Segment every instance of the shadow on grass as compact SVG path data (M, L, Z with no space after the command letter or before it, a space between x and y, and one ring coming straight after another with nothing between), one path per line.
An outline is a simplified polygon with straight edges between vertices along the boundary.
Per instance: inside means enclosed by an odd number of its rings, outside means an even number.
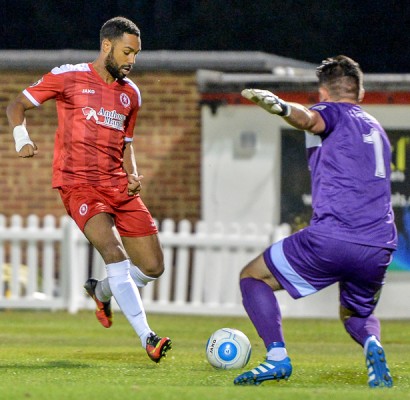
M13 369L26 370L54 368L67 369L91 368L96 367L90 364L81 363L66 361L56 360L58 361L40 362L37 364L22 364L16 363L4 364L0 364L0 369Z

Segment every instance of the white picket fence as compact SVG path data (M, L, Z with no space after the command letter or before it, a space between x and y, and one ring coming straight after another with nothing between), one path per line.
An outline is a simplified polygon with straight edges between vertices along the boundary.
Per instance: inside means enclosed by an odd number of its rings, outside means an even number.
M171 220L164 220L160 225L160 239L163 247L166 267L165 272L155 283L147 285L141 292L147 312L220 315L245 315L239 289L239 270L273 242L289 235L290 229L289 225L257 227L251 224L244 226L237 224L225 226L219 223L207 224L202 221L193 226L187 221L181 221L177 224ZM41 220L35 215L29 216L25 221L18 215L11 216L9 224L4 216L0 215L0 292L0 309L18 308L25 309L65 309L72 313L82 309L93 309L95 303L84 294L82 285L89 276L105 278L105 267L100 255L94 251L72 220L66 217L57 220L51 215ZM338 286L334 285L316 294L296 301L283 291L277 293L283 317L338 318ZM410 318L410 272L388 272L380 303L375 314L382 318ZM114 301L114 307L119 308Z
M244 265L261 252L272 242L287 236L290 232L289 225L257 227L251 224L244 226L237 224L227 226L217 223L211 225L201 221L194 225L184 219L177 224L171 220L165 220L161 223L159 236L163 247L166 267L165 273L153 284L148 285L140 291L147 311L170 313L212 314L227 315L240 315L244 313L239 290L239 271ZM104 264L99 254L91 248L88 242L70 218L64 217L58 220L50 215L41 220L36 215L31 215L24 221L21 216L13 215L8 222L5 216L0 215L0 283L0 309L11 308L33 309L40 308L53 310L64 309L74 313L81 309L90 309L94 307L93 303L84 293L82 285L89 276L100 278L105 276Z

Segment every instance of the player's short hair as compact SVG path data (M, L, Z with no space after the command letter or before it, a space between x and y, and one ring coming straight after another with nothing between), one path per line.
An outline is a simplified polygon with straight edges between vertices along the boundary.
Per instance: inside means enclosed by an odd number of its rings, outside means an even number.
M114 17L104 23L100 31L100 45L105 38L111 41L121 38L124 33L132 34L140 38L140 31L136 24L130 20L124 17Z
M316 70L316 74L319 79L319 86L326 86L332 96L336 98L345 97L350 97L359 100L361 92L363 91L363 73L358 63L346 56L342 55L328 58L322 61L321 65Z

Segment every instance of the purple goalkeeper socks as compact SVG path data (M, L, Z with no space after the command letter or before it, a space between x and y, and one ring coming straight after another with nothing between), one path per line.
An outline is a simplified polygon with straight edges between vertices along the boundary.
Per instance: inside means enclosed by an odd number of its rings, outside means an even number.
M253 278L244 278L240 280L240 286L242 294L242 299L244 307L259 335L262 339L267 347L273 342L284 342L284 339L282 329L282 322L280 309L275 295L271 288L264 282Z
M362 346L364 346L366 339L370 336L375 336L379 341L381 331L380 326L380 322L373 314L368 317L364 318L353 316L344 321L344 325L346 330L354 340Z

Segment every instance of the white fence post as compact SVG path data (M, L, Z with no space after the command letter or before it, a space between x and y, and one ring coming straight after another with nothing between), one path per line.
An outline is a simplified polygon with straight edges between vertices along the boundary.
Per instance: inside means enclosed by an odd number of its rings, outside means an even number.
M38 277L39 273L38 258L38 241L29 241L27 248L27 259L26 263L28 268L27 276L26 293L27 298L34 297L35 293L38 292ZM30 215L27 220L27 230L30 234L30 236L34 236L39 228L39 220L38 216L34 215Z
M241 246L228 248L224 258L222 267L223 273L223 289L221 292L222 298L221 298L227 307L233 307L237 304L240 304L241 300L239 294L239 277L240 271L250 259L243 261L243 254L247 251ZM245 233L241 229L240 225L236 223L231 225L229 236L233 242L238 242Z
M51 238L44 240L43 251L43 279L42 292L49 298L53 297L55 289L55 263L54 240ZM44 231L49 233L53 232L56 228L56 222L55 217L51 215L47 215L44 219Z
M18 299L20 293L19 280L20 266L22 262L22 252L20 240L15 234L15 238L11 241L11 265L10 288L10 299ZM18 215L13 215L11 218L11 225L10 232L17 234L22 230L22 217Z
M221 246L217 244L222 242L224 235L224 228L223 224L219 222L215 222L212 226L208 226L208 237L212 239L210 244L206 246L206 270L204 288L204 302L207 307L217 307L219 304L219 297L221 292L221 288L226 283L222 281L223 267L222 259L223 255Z
M177 248L175 263L175 302L180 305L185 304L188 300L188 293L189 261L189 249L188 245L183 242L188 243L188 240L191 234L191 223L186 220L181 220L178 226L178 237L181 244Z
M165 219L162 224L160 239L163 247L164 259L165 271L158 282L159 288L158 302L164 304L168 304L171 297L172 274L173 272L173 254L174 256L173 248L171 244L169 239L175 237L175 222L170 219Z
M63 230L62 255L62 273L64 277L64 296L67 308L70 313L76 313L79 309L78 288L77 286L79 281L78 276L78 266L76 262L77 248L76 246L77 242L77 237L74 223L70 218L63 217L61 220L61 226Z
M193 257L193 265L195 266L192 270L192 286L191 299L192 305L196 308L201 306L203 302L207 261L206 256L206 250L204 245L197 247L194 252ZM199 243L205 243L206 238L207 234L207 224L203 221L199 221L196 225L195 231L193 235L194 239Z

